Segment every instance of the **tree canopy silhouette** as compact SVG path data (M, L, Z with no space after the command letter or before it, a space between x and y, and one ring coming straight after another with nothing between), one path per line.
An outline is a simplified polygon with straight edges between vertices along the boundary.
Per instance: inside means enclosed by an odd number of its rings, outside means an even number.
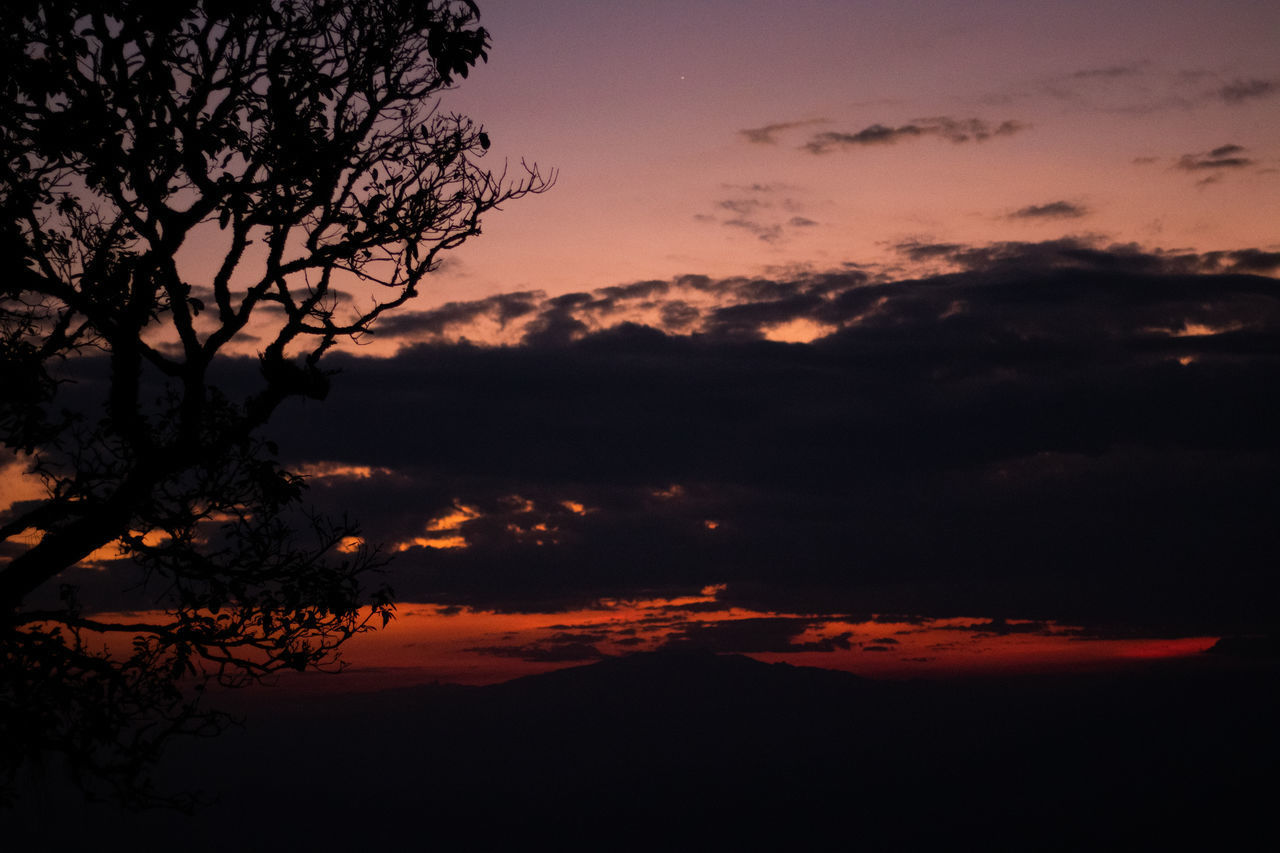
M350 523L306 512L302 478L282 468L260 430L284 400L325 397L331 376L320 360L337 342L367 334L379 316L412 299L443 253L479 233L482 215L508 200L547 189L555 179L527 164L515 179L479 165L490 139L476 122L441 109L438 97L487 56L489 37L471 0L16 0L0 13L0 437L43 487L42 499L15 502L0 520L0 679L0 765L10 771L43 750L64 754L78 772L134 796L163 742L176 733L216 729L222 718L197 704L181 679L241 684L283 669L331 666L342 641L391 614L391 595L366 581L382 560ZM67 569L105 558L130 562L149 609L128 618L107 616L65 582ZM257 352L260 374L253 389L219 382L219 366L230 354Z

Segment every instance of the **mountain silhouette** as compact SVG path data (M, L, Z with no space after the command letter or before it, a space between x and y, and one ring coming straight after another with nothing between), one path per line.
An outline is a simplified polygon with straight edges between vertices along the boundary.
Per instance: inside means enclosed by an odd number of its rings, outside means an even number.
M1269 815L1277 790L1276 672L1273 666L1219 666L1221 659L1103 673L931 682L882 682L833 671L696 652L664 652L614 658L485 687L431 685L320 699L258 693L244 731L177 751L161 782L202 786L220 800L194 816L114 813L96 806L79 822L44 823L40 838L67 843L87 838L182 839L189 850L220 849L225 826L236 825L247 839L242 849L294 849L369 839L495 850L542 839L566 850L776 846L829 840L909 850L976 837L992 849L1145 849L1174 837L1209 846L1255 846L1278 833Z
M805 704L812 711L811 700L863 695L874 683L848 672L778 663L764 663L743 655L721 655L706 651L668 650L608 658L598 662L515 679L489 688L492 696L507 700L545 703L590 701L595 707L635 713L677 708L684 713L742 707L743 703L763 704L776 708Z

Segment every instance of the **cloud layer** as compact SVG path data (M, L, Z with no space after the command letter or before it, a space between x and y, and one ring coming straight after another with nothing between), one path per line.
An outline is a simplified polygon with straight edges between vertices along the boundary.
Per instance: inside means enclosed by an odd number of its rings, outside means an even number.
M298 459L334 459L397 472L392 476L317 483L322 500L357 508L376 540L407 541L461 502L474 511L457 528L465 547L407 549L397 561L397 587L410 598L500 607L571 606L603 596L728 584L720 599L775 612L888 611L1140 624L1165 630L1255 625L1270 619L1276 584L1280 412L1272 392L1280 380L1280 298L1274 280L1246 273L1276 271L1280 255L1259 250L1186 256L1061 241L987 246L909 244L902 252L951 262L956 271L912 280L876 280L858 271L776 280L697 278L648 282L545 300L520 312L527 328L519 345L496 348L444 342L411 346L392 359L335 359L351 379L337 382L332 403L276 425ZM801 321L830 330L807 344L770 342L768 330ZM655 319L645 324L623 319L639 304ZM477 310L499 312L511 303L493 300ZM718 297L710 308L693 303L708 292Z
M906 613L1017 618L1174 631L1244 630L1274 624L1280 516L1280 328L1279 253L1258 249L1192 255L1063 240L985 245L903 243L900 253L950 270L905 280L851 269L778 279L681 277L552 297L523 292L401 316L381 328L413 341L392 358L333 357L337 375L329 401L291 406L271 428L290 464L312 466L311 498L322 507L349 509L366 523L368 538L398 552L391 579L402 600L513 609L574 607L612 596L682 593L724 583L718 606L740 605L764 613ZM792 640L806 623L803 619L749 625L763 647ZM480 346L459 340L476 322L508 327L509 346ZM234 366L228 387L251 384L256 366L249 359ZM556 655L586 655L588 638L567 637ZM810 329L806 343L769 340L780 329ZM714 644L733 639L691 630L688 640Z

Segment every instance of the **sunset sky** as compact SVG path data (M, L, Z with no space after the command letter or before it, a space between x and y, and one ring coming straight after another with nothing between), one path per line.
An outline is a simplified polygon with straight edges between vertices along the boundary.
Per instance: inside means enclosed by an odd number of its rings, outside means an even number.
M0 561L9 616L0 661L0 823L15 849L226 850L313 850L368 846L486 850L880 849L1279 850L1280 690L1280 0L274 0L270 3L39 2L4 6L0 146L1 243L12 249L1 307L0 422L12 453L0 459ZM476 48L472 8L491 39L487 61L462 72ZM403 102L424 90L442 95L437 106Z
M493 0L482 5L483 22L493 35L492 57L445 103L484 122L496 144L491 156L559 168L556 191L489 218L484 237L456 253L425 300L444 302L528 289L557 293L693 273L715 277L770 275L871 264L912 267L897 249L905 244L1044 240L1068 236L1172 250L1275 249L1280 176L1280 60L1275 49L1280 13L1272 3L1141 0L1134 2L789 2L714 0L628 4Z
M419 301L379 322L371 342L332 355L338 375L329 400L289 406L270 427L285 461L308 475L318 507L351 513L389 554L401 617L384 632L352 643L349 659L369 673L479 683L641 649L697 647L890 676L1082 664L1202 651L1221 635L1274 630L1280 507L1280 297L1280 4L1252 0L1103 2L667 0L641 3L483 0L482 22L492 34L491 58L442 103L483 123L494 142L486 163L518 172L523 158L559 175L551 192L515 201L485 219L483 235L448 256ZM135 605L111 594L111 553L72 573L111 609ZM258 365L251 354L226 366L228 387L251 384ZM34 496L11 475L5 502Z
M303 455L311 461L372 467L318 478L317 491L339 493L401 557L396 579L407 596L468 609L454 617L409 615L377 641L383 664L435 666L448 678L514 661L542 668L679 642L888 676L1199 651L1213 632L1258 629L1272 616L1245 603L1250 591L1273 589L1276 446L1259 424L1276 418L1255 373L1274 372L1275 347L1259 339L1280 317L1270 280L1182 278L1192 272L1274 274L1280 264L1280 9L1269 3L660 2L641 4L487 2L482 10L494 43L491 60L444 103L483 121L496 143L490 156L558 169L556 188L489 217L484 235L450 257L416 310L389 320L382 332L397 343L471 341L508 343L506 351L402 349L347 406L419 414L397 426L364 423ZM663 337L607 332L628 320L663 330ZM752 340L813 341L808 348L763 349Z

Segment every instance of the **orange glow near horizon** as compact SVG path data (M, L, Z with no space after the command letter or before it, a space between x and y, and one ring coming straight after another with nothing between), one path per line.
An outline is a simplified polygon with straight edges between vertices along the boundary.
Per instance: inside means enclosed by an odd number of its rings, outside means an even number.
M337 680L284 675L283 684L306 690L360 692L435 682L482 685L593 662L605 657L670 648L712 649L724 653L742 653L761 661L839 670L876 679L952 678L1101 669L1157 659L1194 657L1210 648L1218 638L1207 636L1164 638L1103 635L1056 623L965 617L931 618L879 615L864 617L760 611L719 603L725 584L712 584L691 595L637 599L601 599L591 606L563 612L504 612L429 604L402 604L389 627L357 635L342 648L345 676ZM99 614L102 622L164 621L155 613ZM110 646L126 649L129 633L106 637Z
M486 684L592 662L602 657L657 650L686 638L688 647L698 648L719 630L747 637L753 626L794 620L798 631L771 651L753 651L748 638L738 650L728 638L711 644L718 651L743 653L762 661L834 669L880 679L940 678L1100 668L1139 660L1197 655L1212 646L1217 637L1152 638L1103 636L1055 623L961 617L931 619L877 616L855 620L840 616L757 611L733 606L714 607L724 585L708 585L697 595L636 600L602 599L593 606L565 612L513 613L425 604L402 606L390 627L354 638L343 651L352 678L349 685L333 684L331 689L372 689L426 682Z

